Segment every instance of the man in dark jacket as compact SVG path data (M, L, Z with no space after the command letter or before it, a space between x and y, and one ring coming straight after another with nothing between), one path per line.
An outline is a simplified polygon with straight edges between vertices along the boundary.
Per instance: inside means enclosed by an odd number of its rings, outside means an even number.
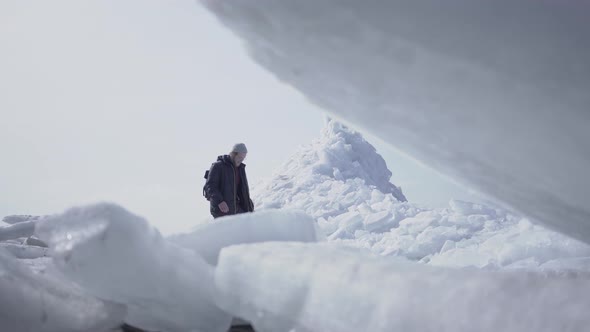
M244 143L239 143L234 145L229 155L219 156L217 160L211 167L204 189L210 202L210 211L214 218L241 213L250 212L254 211L254 204L250 198L249 187L244 166L247 166L241 162L246 158L247 153L247 149Z

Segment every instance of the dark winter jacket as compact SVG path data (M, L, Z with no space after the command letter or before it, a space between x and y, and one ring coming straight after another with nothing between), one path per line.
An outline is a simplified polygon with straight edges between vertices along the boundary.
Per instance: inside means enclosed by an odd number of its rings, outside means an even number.
M223 216L246 212L250 212L254 211L254 205L250 198L249 188L245 170L245 163L237 167L239 178L239 186L236 186L236 176L235 172L236 168L229 155L218 156L217 161L212 164L204 189L210 201L210 209L211 213L215 218ZM218 206L224 200L230 209L228 213L222 213Z

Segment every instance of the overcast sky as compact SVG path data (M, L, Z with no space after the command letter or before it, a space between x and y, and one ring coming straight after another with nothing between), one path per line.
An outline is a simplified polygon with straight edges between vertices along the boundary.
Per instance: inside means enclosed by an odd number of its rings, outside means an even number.
M322 111L309 103L294 89L281 83L250 60L240 42L193 0L95 0L83 1L1 0L0 5L0 182L0 216L12 214L46 214L60 212L71 206L101 201L115 202L144 217L165 233L183 231L208 218L208 202L202 197L203 173L219 154L227 153L233 143L244 141L250 150L246 162L251 184L268 175L301 145L306 144L318 136L324 120ZM476 200L476 196L405 157L371 136L365 136L383 156L394 174L391 182L402 186L409 201L441 208L451 197Z

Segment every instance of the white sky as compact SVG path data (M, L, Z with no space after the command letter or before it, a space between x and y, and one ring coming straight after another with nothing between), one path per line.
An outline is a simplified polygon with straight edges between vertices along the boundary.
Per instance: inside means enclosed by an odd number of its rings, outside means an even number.
M323 113L290 87L283 84L251 61L239 41L193 0L93 0L83 1L1 0L0 5L0 166L0 217L11 214L45 214L59 212L73 205L104 201L119 203L133 212L144 216L164 233L182 231L209 217L208 203L202 196L203 174L218 155L227 153L233 142L244 141L250 150L247 161L250 185L267 176L300 146L317 137L323 124ZM477 197L417 164L371 136L365 136L383 156L394 174L391 182L402 187L409 200L441 208L451 197L475 200Z

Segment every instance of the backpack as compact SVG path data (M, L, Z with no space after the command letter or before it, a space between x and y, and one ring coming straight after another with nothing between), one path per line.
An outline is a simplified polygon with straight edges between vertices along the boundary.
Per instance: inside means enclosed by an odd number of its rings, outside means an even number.
M206 183L208 179L210 171L211 170L206 170L204 175L205 183L203 187L203 195L209 202L211 197L210 196L206 191ZM216 164L214 163L212 163L211 166L211 168Z
M204 173L205 185L203 187L203 195L209 202L210 198L210 197L206 191L206 182L208 178L210 170L206 170L205 175Z

